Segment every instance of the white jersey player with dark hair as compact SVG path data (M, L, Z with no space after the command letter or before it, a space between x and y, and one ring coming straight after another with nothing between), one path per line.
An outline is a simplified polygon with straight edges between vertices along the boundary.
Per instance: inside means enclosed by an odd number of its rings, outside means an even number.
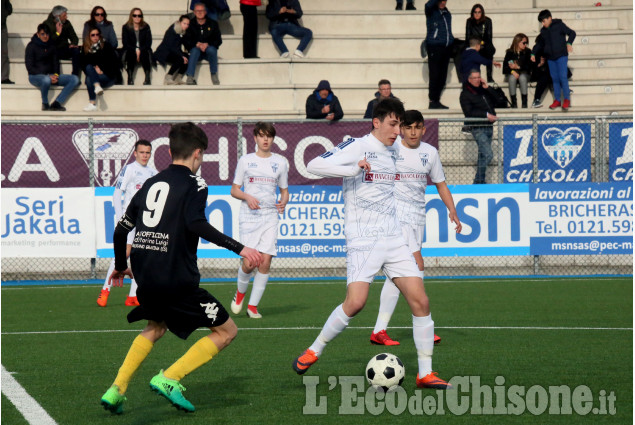
M264 293L268 280L272 257L277 255L278 214L283 213L289 200L288 183L288 164L286 159L280 155L270 152L276 132L272 123L258 122L254 128L254 139L258 148L257 152L244 155L239 159L231 191L233 197L242 201L239 214L240 239L243 244L254 248L262 254L262 261L257 268L244 259L238 270L237 290L231 305L231 311L235 314L240 313L252 273L256 271L247 308L248 317L256 319L263 318L258 309L258 305ZM276 189L280 188L280 199L277 200Z
M425 130L423 115L419 111L410 110L405 112L401 126L402 138L396 141L393 147L395 154L395 164L397 171L394 190L395 194L397 217L400 223L403 235L416 261L421 274L421 278L424 279L424 263L421 252L421 247L425 228L426 212L426 202L425 197L428 176L435 185L441 198L448 210L450 219L456 226L455 231L461 233L462 226L456 212L454 201L445 181L445 177L437 149L421 140ZM399 343L388 336L386 329L394 311L398 300L400 291L388 276L381 291L379 312L375 326L370 338L371 343L378 345L399 345ZM441 338L434 334L434 344L441 342Z
M134 153L135 161L125 166L121 171L117 180L113 196L113 203L116 219L118 222L125 212L133 197L142 186L148 178L155 176L159 172L153 167L148 165L151 155L152 147L150 142L144 139L136 141ZM115 259L113 258L109 267L103 287L97 300L97 304L101 307L106 307L110 293L111 285L109 282L109 277L115 269ZM125 302L125 306L139 306L136 294L137 290L137 284L134 278L131 278L131 285L130 290ZM129 258L135 234L134 230L128 234L127 245L127 255Z
M343 194L345 205L345 232L347 251L347 290L344 302L333 310L313 344L294 360L292 365L297 374L303 374L320 358L325 347L347 327L352 317L362 310L368 297L370 285L377 273L381 270L390 278L404 295L412 311L414 343L417 351L418 369L416 383L418 387L445 389L452 387L432 370L432 360L434 332L434 323L431 318L429 302L418 267L404 238L396 214L394 190L394 184L397 173L394 160L395 153L390 149L399 135L400 123L404 113L403 105L398 99L388 98L379 102L373 112L371 133L363 137L345 141L330 151L309 162L306 169L311 173L325 177L343 177Z

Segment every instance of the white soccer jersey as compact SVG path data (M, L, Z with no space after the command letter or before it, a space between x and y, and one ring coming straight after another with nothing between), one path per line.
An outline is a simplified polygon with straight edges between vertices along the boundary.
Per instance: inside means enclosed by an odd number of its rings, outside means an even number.
M374 238L401 235L401 229L395 213L394 185L396 169L392 151L370 133L364 137L346 140L330 151L310 161L306 168L311 173L324 177L343 177L343 195L345 203L345 233L347 241L357 238ZM371 171L367 173L358 166L358 162L365 158L371 166Z
M136 161L127 165L121 170L116 183L113 199L113 203L115 210L117 222L126 210L131 200L147 179L154 176L158 173L155 168L148 166L144 166Z
M445 181L444 173L437 149L423 141L417 149L411 149L403 145L401 138L397 138L393 146L396 159L395 163L397 171L395 182L395 195L397 216L400 222L415 225L425 225L425 194L427 186L427 179L429 175L433 183L439 183Z
M278 220L278 213L275 205L277 201L276 188L284 189L288 188L288 165L286 159L280 155L272 153L270 157L264 158L257 156L255 152L243 156L239 159L233 184L244 187L244 192L258 199L260 208L255 210L250 209L246 201L242 201L239 216L239 222L248 222Z

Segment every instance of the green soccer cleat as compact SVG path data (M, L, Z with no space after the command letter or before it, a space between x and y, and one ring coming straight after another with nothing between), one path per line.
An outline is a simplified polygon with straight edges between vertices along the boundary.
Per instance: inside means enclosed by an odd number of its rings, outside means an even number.
M163 374L163 369L160 373L153 377L150 382L150 386L153 391L162 396L172 403L173 406L180 410L183 410L187 412L195 412L195 407L188 400L184 398L182 392L186 390L184 386L178 381L166 378Z
M117 386L113 385L106 392L101 399L101 404L104 408L112 413L117 414L123 413L123 402L127 400L125 396L120 394Z

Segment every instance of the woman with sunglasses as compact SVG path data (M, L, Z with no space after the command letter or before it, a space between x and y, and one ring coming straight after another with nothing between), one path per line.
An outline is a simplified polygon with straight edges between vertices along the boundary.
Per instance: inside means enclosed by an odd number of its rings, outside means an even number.
M115 49L118 47L118 42L114 27L111 21L107 20L107 14L104 8L100 6L95 6L90 13L90 19L85 22L83 32L82 38L86 39L91 28L99 28L104 39L107 42Z
M122 42L124 54L124 61L128 76L128 85L134 85L133 79L134 71L139 63L143 67L145 75L144 85L151 85L150 77L152 61L152 36L150 26L144 21L142 9L137 8L133 8L130 13L128 21L122 28Z
M112 46L104 40L98 28L91 28L83 43L81 58L82 67L86 75L86 84L89 96L89 103L83 110L89 112L97 110L96 101L98 95L103 95L104 89L113 85L120 76L120 62L116 52Z
M528 38L524 33L519 33L514 36L511 46L506 52L503 65L503 74L507 76L512 108L518 108L517 101L516 88L519 82L522 99L522 108L528 108L528 87L532 65L531 60L531 50L527 47L528 43Z
M481 4L475 4L471 10L470 16L466 21L466 26L465 37L466 43L473 38L478 38L482 39L479 54L485 58L492 60L496 51L496 49L493 44L493 28L491 19L485 15L484 9ZM487 72L487 82L494 82L492 74L492 64L486 66Z

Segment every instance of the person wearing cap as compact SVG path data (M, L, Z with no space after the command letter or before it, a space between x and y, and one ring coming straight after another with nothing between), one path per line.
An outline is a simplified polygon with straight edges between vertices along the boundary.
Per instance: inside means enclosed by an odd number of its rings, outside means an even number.
M311 95L308 96L306 103L306 119L325 119L331 121L340 120L344 115L343 111L338 98L332 92L329 82L326 80L321 80L316 88Z

